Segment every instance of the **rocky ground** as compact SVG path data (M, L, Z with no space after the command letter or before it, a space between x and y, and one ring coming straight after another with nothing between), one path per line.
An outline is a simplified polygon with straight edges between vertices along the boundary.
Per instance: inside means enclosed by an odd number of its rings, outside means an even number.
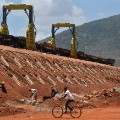
M91 120L104 119L106 120L110 118L110 116L107 116L106 113L111 115L111 120L116 116L116 119L120 118L119 114L120 108L120 68L118 67L101 64L70 58L54 55L42 53L35 51L33 51L22 49L13 48L4 46L0 46L0 83L4 82L7 93L6 93L0 89L0 115L2 118L2 120L13 119L21 119L25 120L29 119L33 120L33 117L35 117L34 120L38 120L38 118L49 119L54 119L51 115L51 108L59 102L56 98L59 98L63 92L64 86L67 86L74 96L77 102L83 109L83 116L82 114L81 119ZM32 105L27 102L23 101L25 99L30 100L29 95L29 91L28 93L29 88L36 88L38 91L38 100L39 102L34 105ZM43 102L41 97L50 95L50 86L54 84L59 92L57 96L53 99L47 100ZM95 114L100 114L99 113L103 115L100 117ZM91 113L95 115L96 116L91 116ZM64 120L67 117L63 117ZM45 115L44 117L43 112Z

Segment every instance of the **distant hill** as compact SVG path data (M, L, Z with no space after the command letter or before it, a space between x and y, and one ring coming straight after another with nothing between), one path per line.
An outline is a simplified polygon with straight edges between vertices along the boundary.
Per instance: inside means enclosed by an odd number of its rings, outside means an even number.
M96 56L108 58L112 58L116 60L116 64L114 65L120 66L120 15L116 15L111 17L98 20L87 23L84 24L76 27L76 36L78 44L78 50L82 51L88 54L96 55ZM57 47L60 47L70 49L70 47L71 35L69 30L66 30L56 35L56 39ZM51 38L49 37L45 39L39 42L47 41Z

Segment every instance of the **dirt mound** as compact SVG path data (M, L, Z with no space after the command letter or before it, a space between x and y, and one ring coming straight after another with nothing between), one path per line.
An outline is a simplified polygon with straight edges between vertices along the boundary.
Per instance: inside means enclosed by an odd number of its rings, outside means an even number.
M117 89L113 89L111 90L104 90L99 92L94 96L93 101L94 105L96 102L96 106L99 107L105 107L112 106L116 106L120 107L120 92L118 91L115 90ZM94 99L95 97L96 99L97 100Z
M70 58L55 55L47 54L39 52L22 49L12 48L10 47L0 46L0 75L1 77L0 82L4 82L7 92L7 94L2 92L1 87L0 90L0 105L4 105L2 104L8 105L7 101L11 100L12 101L16 101L25 98L29 98L29 91L28 93L29 88L36 88L38 91L38 100L41 101L43 96L51 95L50 94L50 87L51 85L55 85L59 92L60 93L64 92L63 91L63 87L66 86L70 89L71 92L76 94L78 100L81 100L80 95L92 95L95 91L99 91L98 92L99 97L93 97L92 100L90 101L87 100L86 104L92 101L96 104L94 105L93 103L89 104L95 106L103 106L102 102L101 105L96 105L99 103L104 99L100 96L102 96L99 92L105 89L106 90L115 88L120 86L120 68L91 62ZM117 106L120 105L118 104L120 103L115 101L119 101L119 95L114 96L106 98L109 105L113 104ZM46 107L47 106L53 106L55 101L53 103L51 99L45 102ZM10 110L12 111L16 111L17 108L14 108L14 106L9 106ZM0 116L1 114L6 112L7 114L7 107L5 111L3 110L4 109L0 110L5 112L0 112ZM18 113L25 110L23 110L19 111L19 108L17 112L17 114Z
M11 107L7 105L0 105L0 116L14 115L15 114L25 113L25 110L23 108L19 108Z

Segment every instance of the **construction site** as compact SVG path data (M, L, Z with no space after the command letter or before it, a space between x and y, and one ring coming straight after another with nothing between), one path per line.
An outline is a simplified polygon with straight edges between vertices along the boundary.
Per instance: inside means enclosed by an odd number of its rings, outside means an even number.
M33 6L24 4L10 4L3 6L3 19L1 24L0 33L0 119L5 120L20 120L18 119L27 120L36 120L41 119L48 120L52 120L56 119L52 114L53 107L59 103L59 99L63 94L64 88L66 85L73 95L79 106L82 111L82 113L79 119L84 120L120 120L120 68L115 66L114 67L115 60L110 58L103 58L92 55L88 55L81 51L77 51L77 41L75 33L76 24L66 23L60 23L52 24L52 37L48 42L40 43L35 42L36 30L33 19ZM7 15L14 10L24 10L27 15L29 19L29 22L26 33L26 36L14 36L9 34L7 23ZM71 49L58 48L56 45L55 34L57 30L62 27L64 27L69 29L72 35L71 42ZM53 86L59 91L54 98L43 101L43 96L49 96L51 93L51 86ZM29 89L37 89L37 102L34 104L30 104L32 103L29 91ZM70 114L66 114L59 118L65 120L69 119L73 119ZM66 99L63 104L64 107Z

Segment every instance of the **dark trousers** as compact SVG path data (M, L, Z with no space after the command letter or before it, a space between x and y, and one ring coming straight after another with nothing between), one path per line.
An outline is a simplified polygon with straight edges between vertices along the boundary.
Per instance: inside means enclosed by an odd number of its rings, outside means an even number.
M71 111L72 109L72 108L69 104L72 102L74 102L74 100L70 100L68 99L65 105L65 110L66 112L68 107Z
M55 95L59 92L57 91L56 91L51 94L51 98L54 97L55 97Z
M48 99L51 99L51 96L44 96L43 98L43 102L44 101Z
M55 95L59 92L57 91L55 92L54 92L50 95L52 96L43 96L43 101L48 100L46 99L50 99L54 97L55 97Z

